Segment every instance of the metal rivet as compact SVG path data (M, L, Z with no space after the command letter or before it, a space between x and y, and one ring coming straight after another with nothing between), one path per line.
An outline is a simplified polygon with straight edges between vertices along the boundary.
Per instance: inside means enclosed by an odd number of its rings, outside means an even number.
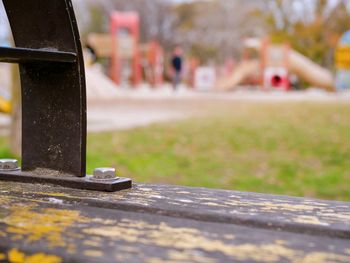
M118 178L116 174L116 169L114 168L96 168L94 171L92 179L95 180L117 180Z
M19 170L18 161L19 160L13 159L0 159L0 170L5 171L12 171Z

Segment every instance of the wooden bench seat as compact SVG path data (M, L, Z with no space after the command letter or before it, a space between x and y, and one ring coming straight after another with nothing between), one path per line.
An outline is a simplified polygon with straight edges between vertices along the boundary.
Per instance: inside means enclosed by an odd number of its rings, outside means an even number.
M237 261L254 262L350 262L350 204L343 202L333 202L317 200L207 189L156 185L135 185L133 189L116 193L104 193L49 186L0 182L0 260L16 262L50 262L229 262Z

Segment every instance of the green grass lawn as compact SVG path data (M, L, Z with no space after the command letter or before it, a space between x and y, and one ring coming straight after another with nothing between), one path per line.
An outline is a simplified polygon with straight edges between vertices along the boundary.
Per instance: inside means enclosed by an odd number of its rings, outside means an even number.
M88 152L88 171L92 173L93 167L108 166L116 166L121 176L133 178L136 182L163 183L258 192L312 197L350 201L350 105L344 104L278 103L274 104L262 103L238 103L221 105L204 105L209 114L177 122L153 125L149 127L120 132L89 135ZM9 152L5 145L0 153L1 156L7 156ZM4 146L3 139L0 146Z

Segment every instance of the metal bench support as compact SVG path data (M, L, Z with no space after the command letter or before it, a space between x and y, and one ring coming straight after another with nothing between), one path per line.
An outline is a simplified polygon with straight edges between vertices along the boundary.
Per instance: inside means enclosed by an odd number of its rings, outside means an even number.
M22 171L0 171L0 180L18 181L32 183L51 183L75 188L106 191L113 191L131 188L131 179L125 179L102 181L94 181L86 176L86 89L84 63L79 33L71 0L3 0L11 27L14 40L17 48L0 48L0 62L13 63L18 63L20 70L22 97Z

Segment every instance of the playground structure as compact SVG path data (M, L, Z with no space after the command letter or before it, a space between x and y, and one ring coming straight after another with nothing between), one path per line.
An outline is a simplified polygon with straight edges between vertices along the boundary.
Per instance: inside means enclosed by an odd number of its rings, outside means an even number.
M138 13L134 12L113 12L110 18L110 34L97 34L93 33L88 36L87 44L95 53L98 58L105 58L110 59L109 74L111 78L117 85L129 84L136 86L140 84L143 79L153 86L157 86L163 84L164 53L162 48L156 40L150 42L145 44L140 44L140 19Z
M276 45L270 44L268 40L251 39L245 40L245 48L242 62L238 64L236 68L231 75L219 81L216 87L220 90L229 90L234 89L252 79L256 80L255 84L261 86L263 90L282 90L287 91L291 89L291 76L296 76L314 86L329 91L334 91L334 78L331 72L323 68L301 54L290 48L288 44Z
M263 89L269 90L274 89L287 91L290 89L289 80L289 72L288 68L289 60L288 55L289 51L289 47L286 45L277 45L271 46L267 41L263 41L262 45L261 59L261 65L262 85Z

